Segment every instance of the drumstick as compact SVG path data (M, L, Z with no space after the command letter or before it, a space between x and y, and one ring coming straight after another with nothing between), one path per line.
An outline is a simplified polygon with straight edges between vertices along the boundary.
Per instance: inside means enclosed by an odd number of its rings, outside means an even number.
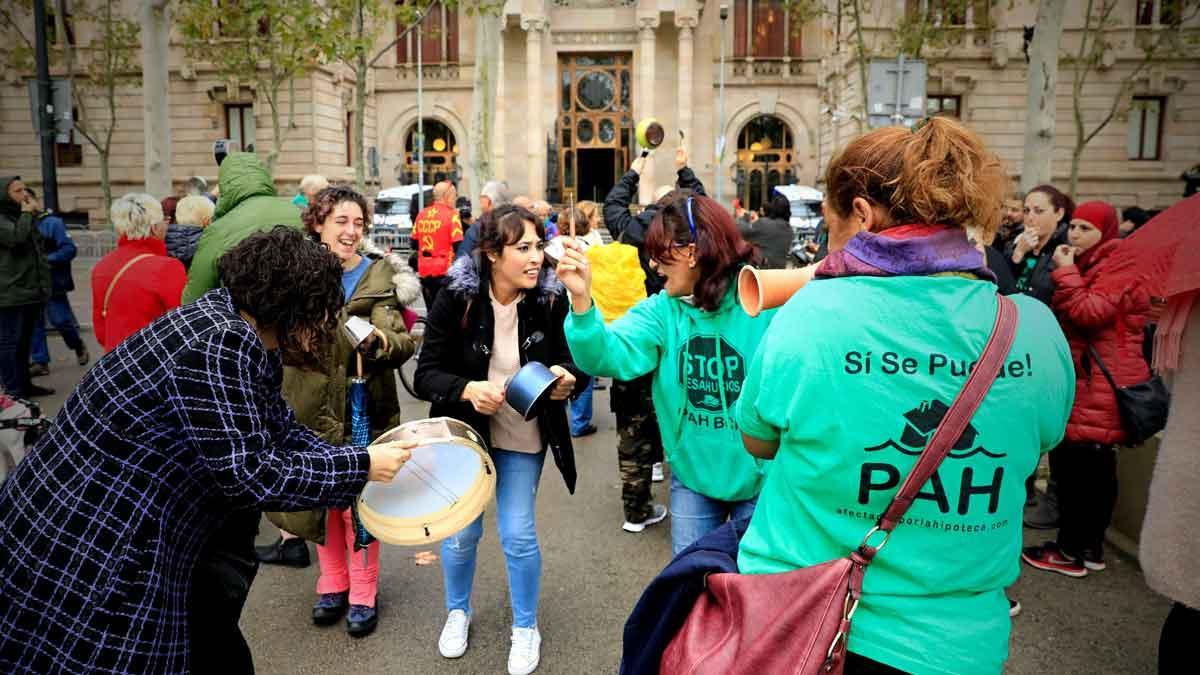
M570 236L573 242L576 236L574 202L574 197L573 193L569 197L569 218Z

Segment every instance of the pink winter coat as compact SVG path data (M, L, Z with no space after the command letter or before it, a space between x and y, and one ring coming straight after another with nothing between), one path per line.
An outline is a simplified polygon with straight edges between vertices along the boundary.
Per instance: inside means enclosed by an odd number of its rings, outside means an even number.
M1150 296L1144 285L1123 275L1119 280L1105 274L1120 254L1121 240L1109 240L1098 245L1085 262L1056 269L1051 273L1055 286L1052 305L1070 345L1076 369L1076 395L1066 431L1066 441L1120 444L1125 440L1114 392L1105 376L1089 354L1088 345L1093 345L1118 385L1122 387L1146 380L1151 376L1142 351L1145 327L1151 313Z

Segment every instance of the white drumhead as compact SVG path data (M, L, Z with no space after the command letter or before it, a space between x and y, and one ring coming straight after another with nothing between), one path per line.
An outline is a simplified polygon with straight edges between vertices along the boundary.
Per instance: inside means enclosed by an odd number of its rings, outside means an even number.
M362 498L381 516L396 518L426 518L453 505L478 481L484 469L482 459L476 451L466 445L447 442L429 444L412 449L412 457L389 483L369 482L362 493Z
M449 418L435 418L411 422L395 427L379 437L374 443L411 439L419 444L412 450L412 457L389 483L369 482L360 496L358 503L359 517L364 527L379 540L397 545L415 545L432 543L457 533L477 518L494 495L496 478L494 466L481 437L469 425Z

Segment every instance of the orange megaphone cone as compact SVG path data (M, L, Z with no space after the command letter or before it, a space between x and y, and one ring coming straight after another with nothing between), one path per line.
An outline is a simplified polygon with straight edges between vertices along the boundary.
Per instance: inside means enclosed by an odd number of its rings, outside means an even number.
M797 269L776 269L766 270L748 266L742 268L738 277L738 292L739 300L745 312L753 318L765 310L781 306L796 292L815 276L816 264Z

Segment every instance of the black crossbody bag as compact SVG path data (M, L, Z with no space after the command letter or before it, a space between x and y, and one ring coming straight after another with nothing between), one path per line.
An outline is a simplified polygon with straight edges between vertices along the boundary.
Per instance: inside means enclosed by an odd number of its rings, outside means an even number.
M1089 345L1089 353L1101 370L1114 391L1123 428L1127 436L1126 445L1139 445L1164 428L1166 424L1170 400L1170 394L1160 376L1154 374L1148 380L1124 387L1119 387L1100 357L1094 346Z

